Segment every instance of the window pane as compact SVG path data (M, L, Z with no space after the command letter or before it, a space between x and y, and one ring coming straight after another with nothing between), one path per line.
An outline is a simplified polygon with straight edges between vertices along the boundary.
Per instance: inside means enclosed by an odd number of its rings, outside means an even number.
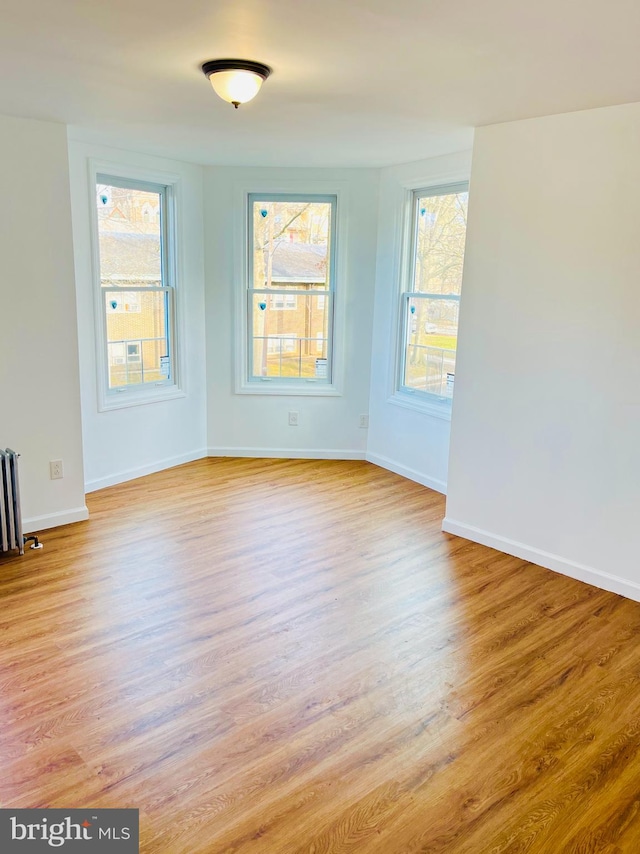
M277 295L252 294L253 321L252 338L253 354L252 375L258 377L283 377L329 379L327 365L328 347L329 311L330 301L327 295L314 295L297 292L296 294L286 295L285 299L296 297L295 307L283 310L274 306L268 297Z
M440 195L418 197L416 212L417 217L415 257L414 291L426 293L460 294L462 279L468 200L468 192L460 192Z
M253 287L257 289L290 286L300 289L329 288L329 248L331 229L331 203L308 201L264 201L254 200L252 213L253 229Z
M137 298L136 309L132 311L120 310L122 300L131 296L120 290L104 291L106 314L106 328L108 352L108 387L112 388L165 381L170 378L168 327L170 291L139 291L134 293Z
M452 397L455 371L459 303L458 299L442 299L427 297L413 297L406 300L406 325L407 333L405 354L403 386L443 397Z
M97 210L100 265L100 280L103 287L121 287L162 286L162 257L161 238L162 196L160 192L120 187L97 183Z

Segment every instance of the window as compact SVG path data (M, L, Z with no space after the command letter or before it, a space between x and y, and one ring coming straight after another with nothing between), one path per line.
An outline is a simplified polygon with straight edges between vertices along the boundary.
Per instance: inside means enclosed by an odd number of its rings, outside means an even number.
M109 346L108 350L109 356L109 366L124 365L125 363L125 346L121 343L114 343Z
M250 194L248 217L249 260L248 264L247 307L248 356L246 377L249 383L274 383L291 387L309 384L328 385L332 381L333 321L335 284L334 261L336 196L309 195L266 195Z
M98 173L96 177L96 212L99 267L99 297L102 338L99 347L99 364L103 373L104 406L122 405L122 400L127 398L132 402L153 397L175 388L174 295L174 227L172 211L172 186L124 179Z
M139 343L127 343L127 362L141 362L141 342Z
M408 269L408 288L402 293L401 310L402 324L399 390L416 396L421 400L449 404L453 395L455 372L459 306L461 290L468 202L467 184L418 190L412 193L411 239Z
M286 294L280 293L270 295L270 304L272 309L277 310L297 310L297 296L293 294Z

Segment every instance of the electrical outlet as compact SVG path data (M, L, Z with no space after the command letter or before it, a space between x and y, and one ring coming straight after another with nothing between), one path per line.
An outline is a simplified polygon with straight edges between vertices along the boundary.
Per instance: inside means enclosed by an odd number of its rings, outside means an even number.
M298 426L298 411L288 411L288 422L289 426Z
M359 417L359 427L361 428L365 428L365 429L369 427L369 418L368 414L361 414Z
M50 479L62 479L64 475L63 474L63 460L55 460L50 462Z

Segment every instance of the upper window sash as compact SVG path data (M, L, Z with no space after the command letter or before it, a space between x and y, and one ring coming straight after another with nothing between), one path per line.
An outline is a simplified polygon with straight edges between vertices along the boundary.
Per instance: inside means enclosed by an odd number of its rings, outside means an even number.
M335 257L336 231L336 206L337 199L335 195L299 194L267 194L249 193L248 198L248 261L247 265L248 275L248 290L261 290L254 286L254 254L253 249L254 241L253 207L254 203L267 202L276 202L325 203L331 205L331 220L329 234L329 264L327 268L326 288L321 290L335 290L335 277L336 261Z
M411 224L410 239L407 251L409 258L407 279L403 283L402 293L426 293L415 288L418 257L417 253L420 222L420 207L422 199L443 196L464 194L468 193L468 181L429 188L421 188L413 190L411 194Z
M95 186L102 184L123 189L139 190L144 192L157 193L160 198L159 214L160 220L160 237L161 287L175 287L175 232L174 189L172 185L124 178L103 173L95 173Z

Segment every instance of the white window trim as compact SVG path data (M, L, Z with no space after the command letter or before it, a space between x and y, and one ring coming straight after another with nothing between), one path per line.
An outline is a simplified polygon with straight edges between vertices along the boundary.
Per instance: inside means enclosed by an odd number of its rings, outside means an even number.
M185 397L186 392L181 375L181 366L184 362L184 331L182 327L182 294L183 266L181 254L181 180L178 174L135 167L113 162L90 158L88 164L89 179L88 183L91 241L92 285L93 291L96 367L97 411L103 412ZM167 247L168 278L173 288L172 310L173 348L173 383L145 388L128 389L115 393L108 390L107 381L107 369L108 363L106 333L102 302L103 296L100 286L100 268L96 198L96 186L99 175L108 176L116 180L161 185L167 187L167 229L173 236L173 245Z
M254 183L243 182L235 185L233 197L234 237L234 254L236 271L234 304L235 310L234 337L233 341L234 357L235 393L240 394L291 396L342 396L344 387L345 319L347 284L347 231L348 189L346 183L293 180L284 180L273 183L258 180ZM281 382L278 378L249 381L247 367L248 340L247 301L248 263L248 223L249 195L263 195L321 196L335 196L335 240L332 248L335 282L333 316L333 367L331 384L302 379L298 382Z
M418 191L432 191L436 194L458 191L462 188L469 191L469 176L458 171L448 173L443 173L436 178L422 180L415 178L402 183L402 211L400 219L400 234L398 244L398 250L400 258L397 280L396 318L393 346L394 359L390 376L391 385L387 402L400 407L416 411L444 420L451 421L452 398L441 398L402 386L404 359L403 349L404 343L403 312L404 302L403 295L408 292L406 286L411 280L414 261L412 256L414 243L414 217L413 206L414 194Z

